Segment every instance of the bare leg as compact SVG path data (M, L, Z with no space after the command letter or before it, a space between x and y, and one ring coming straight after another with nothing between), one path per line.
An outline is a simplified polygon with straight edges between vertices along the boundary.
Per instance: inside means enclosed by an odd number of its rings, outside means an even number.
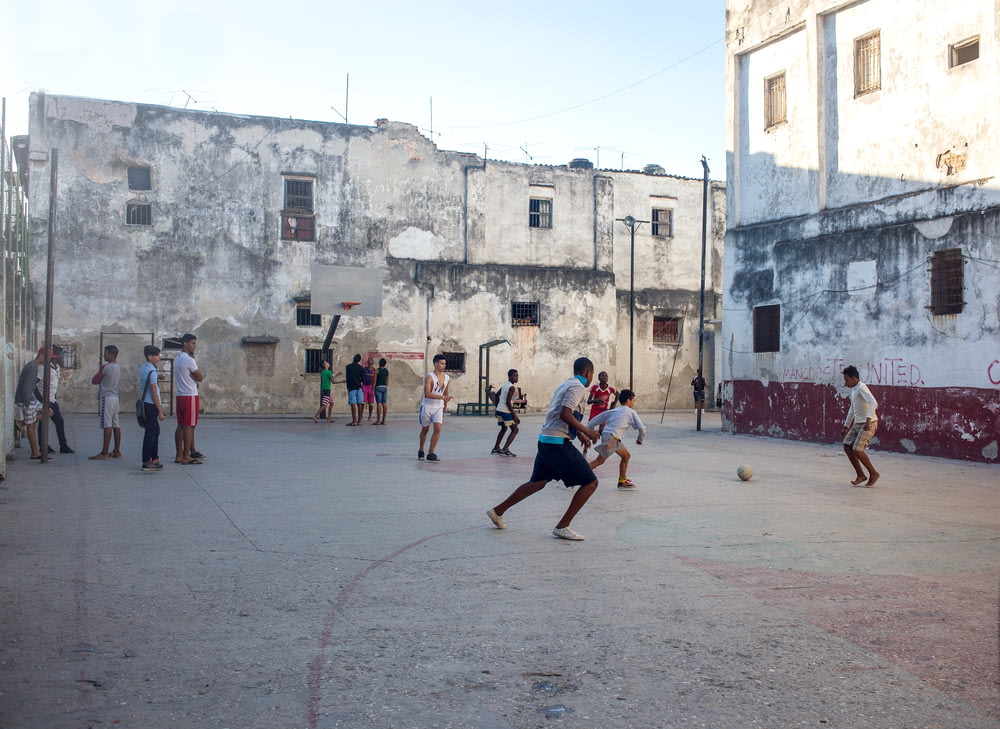
M503 515L508 509L544 488L548 481L539 481L535 482L527 482L520 485L502 502L493 508L497 515Z
M114 453L120 455L122 450L120 449L121 443L121 428L120 427L114 428L112 430L114 438Z
M423 426L421 429L419 439L419 451L423 452L425 444L426 437L430 426Z
M176 452L175 457L175 461L180 462L184 461L186 459L186 455L183 450L184 446L183 437L183 430L184 426L177 425L175 429L175 448Z
M855 451L855 456L868 471L869 475L867 481L867 486L872 486L879 480L880 473L875 470L866 452L862 451Z
M31 452L31 456L37 458L41 456L41 452L38 445L37 438L37 422L26 426L27 430L27 438Z
M110 447L112 436L112 428L103 428L103 446L100 455L109 455L110 451Z
M510 427L510 433L504 446L504 450L509 450L511 444L515 438L519 431L518 425L515 424Z
M588 464L590 467L592 469L603 464L607 459L599 454L595 459Z
M619 481L623 481L627 480L627 471L630 458L630 452L624 448L620 448L615 452L620 456L619 475Z
M589 484L584 485L577 489L567 509L562 518L556 526L557 529L568 527L572 520L593 494L596 490L598 483L597 479Z
M502 425L495 441L494 450L498 450L500 448L500 444L504 436L507 431L507 425Z
M858 485L867 479L867 477L861 468L861 464L857 457L856 453L850 445L845 444L844 449L850 461L856 472L856 479L851 482L854 485Z
M428 453L435 453L440 437L442 428L442 423L434 423Z

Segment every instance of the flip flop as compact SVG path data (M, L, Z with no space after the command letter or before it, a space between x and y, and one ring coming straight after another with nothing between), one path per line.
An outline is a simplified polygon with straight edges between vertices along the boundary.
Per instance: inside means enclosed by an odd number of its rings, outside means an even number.
M182 462L182 465L201 465L204 463L200 460L196 459L192 459L192 460L186 462Z

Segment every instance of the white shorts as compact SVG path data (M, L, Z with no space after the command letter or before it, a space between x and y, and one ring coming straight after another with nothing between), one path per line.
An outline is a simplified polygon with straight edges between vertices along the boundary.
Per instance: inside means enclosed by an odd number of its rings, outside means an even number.
M606 459L616 452L620 445L620 440L615 434L606 432L602 434L600 442L595 448L595 453Z
M427 427L434 423L443 423L444 407L430 408L421 404L419 415L419 424L423 427Z
M119 416L119 397L116 395L109 395L100 399L99 404L99 415L101 428L116 428L120 427Z

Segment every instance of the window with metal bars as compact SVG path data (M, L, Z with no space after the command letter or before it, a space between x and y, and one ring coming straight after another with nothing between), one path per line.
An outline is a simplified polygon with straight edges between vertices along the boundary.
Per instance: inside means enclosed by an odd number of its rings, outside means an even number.
M302 302L297 304L296 309L296 326L321 326L322 322L320 314L313 314L311 311L311 302Z
M654 317L653 322L653 342L663 344L678 344L680 341L682 319L673 317Z
M315 241L315 222L313 193L314 189L314 179L285 177L284 182L285 191L284 206L282 213L282 240Z
M753 310L753 349L755 353L774 352L780 352L780 339L781 309L780 305L757 306Z
M787 121L786 92L786 82L785 71L765 78L765 128L769 128Z
M150 203L134 202L129 202L126 206L126 219L125 221L127 225L146 226L152 225L152 207Z
M876 31L855 40L855 97L881 89L880 58L880 32Z
M60 350L60 358L61 368L65 370L74 369L78 369L78 364L77 349L76 345L63 344L61 345L53 345L53 350Z
M306 349L305 354L304 373L318 373L322 372L322 362L324 358L323 350L319 349Z
M552 228L552 200L543 198L530 198L529 203L529 227L538 228Z
M512 326L540 326L539 302L512 302Z
M931 303L929 307L933 315L944 315L962 313L965 303L963 299L964 285L964 264L961 249L947 249L934 252L931 261Z
M662 237L673 237L673 218L671 209L653 208L651 216L651 227L653 236Z
M465 373L465 363L466 357L465 353L457 352L442 352L446 359L446 364L445 368L447 372Z

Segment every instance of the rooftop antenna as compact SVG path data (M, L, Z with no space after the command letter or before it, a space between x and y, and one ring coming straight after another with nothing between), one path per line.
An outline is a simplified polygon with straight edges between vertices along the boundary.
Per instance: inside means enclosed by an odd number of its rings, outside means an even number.
M430 102L430 134L432 141L433 139L434 132L433 127L433 97L431 96L429 100Z
M350 73L346 74L345 95L345 111L342 115L335 107L329 107L334 111L343 119L345 124L349 123L347 113L348 113L349 99L349 74Z
M520 149L525 155L526 159L526 163L532 161L534 159L529 153L527 147L529 143L525 142L524 146L520 147Z
M190 94L185 90L181 89L182 93L184 93L187 98L184 105L184 109L188 108L188 104L192 102L196 104L198 103L191 94Z

